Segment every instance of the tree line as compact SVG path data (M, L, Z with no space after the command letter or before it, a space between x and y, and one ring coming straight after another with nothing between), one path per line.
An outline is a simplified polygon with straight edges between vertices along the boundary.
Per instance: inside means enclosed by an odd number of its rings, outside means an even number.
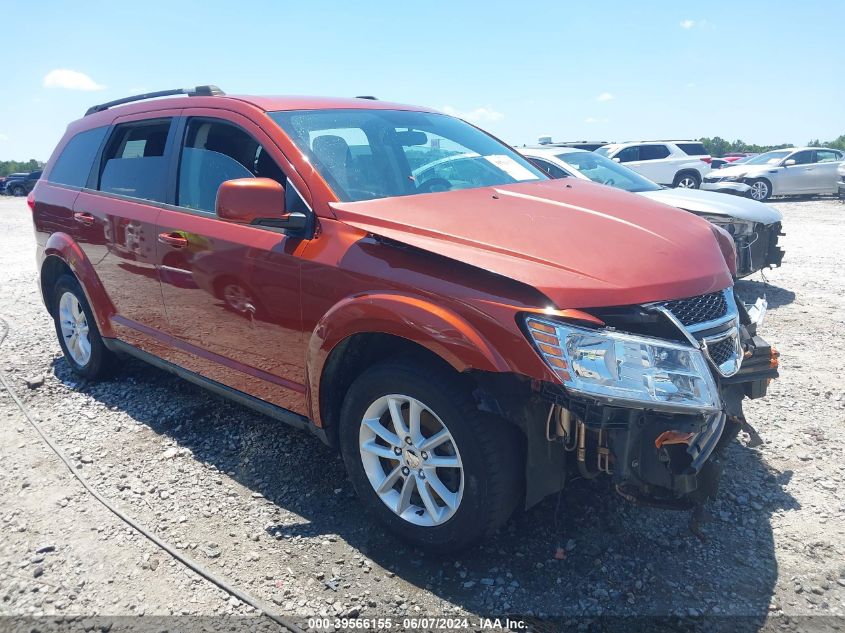
M26 172L26 173L37 170L43 167L43 163L34 159L30 159L29 161L0 161L0 177L8 175L12 173Z
M711 156L720 157L730 152L759 153L795 146L791 143L785 143L777 145L764 145L750 144L738 139L734 141L729 141L720 137L716 136L711 138L703 137L699 139ZM834 140L826 142L821 142L817 139L808 142L806 145L812 147L827 147L836 149L845 150L845 133Z

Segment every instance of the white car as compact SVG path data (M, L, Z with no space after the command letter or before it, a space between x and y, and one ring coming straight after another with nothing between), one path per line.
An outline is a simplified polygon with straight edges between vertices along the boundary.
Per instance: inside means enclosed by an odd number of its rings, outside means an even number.
M780 266L784 253L777 243L781 234L782 214L774 207L742 197L711 192L686 189L668 189L653 182L626 167L593 152L566 148L523 148L516 149L536 166L552 178L574 177L589 180L639 194L700 216L731 233L737 248L737 277L745 277L763 268Z
M698 146L702 144L692 141L643 141L635 142L609 144L595 150L597 154L620 163L653 181L665 186L697 189L711 169L709 163L710 156L706 154L701 155L697 154L693 155L683 149L683 145Z
M739 165L731 165L715 171L705 177L702 188L715 188L726 182L738 182L748 184L751 188L750 196L756 200L765 200L772 196L806 194L835 194L838 190L838 178L837 169L843 162L845 155L842 151L828 148L803 147L774 150L753 157Z

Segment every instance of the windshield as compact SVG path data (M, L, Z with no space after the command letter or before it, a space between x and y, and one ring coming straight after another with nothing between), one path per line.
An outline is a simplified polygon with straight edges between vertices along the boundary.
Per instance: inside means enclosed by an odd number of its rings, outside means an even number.
M575 169L594 182L611 186L631 192L658 191L661 187L630 169L596 153L586 152L571 152L559 154L557 158Z
M545 175L514 151L471 125L450 116L432 113L394 110L328 109L300 111L280 111L269 114L308 158L341 201L356 201L508 184L547 179Z
M781 150L777 151L771 151L753 157L744 162L744 164L751 165L761 165L778 163L792 153L791 150Z

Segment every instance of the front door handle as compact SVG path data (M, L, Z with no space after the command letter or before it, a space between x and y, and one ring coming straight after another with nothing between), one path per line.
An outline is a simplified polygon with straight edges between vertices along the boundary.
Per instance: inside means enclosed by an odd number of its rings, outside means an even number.
M176 232L166 232L158 234L158 241L174 248L183 248L188 246L188 239Z
M74 212L74 220L78 223L82 224L86 226L92 226L95 221L95 216L90 213L84 212Z

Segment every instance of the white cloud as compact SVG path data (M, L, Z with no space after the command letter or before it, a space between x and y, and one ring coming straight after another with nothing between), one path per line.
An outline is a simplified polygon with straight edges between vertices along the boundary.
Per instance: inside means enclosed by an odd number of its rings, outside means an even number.
M53 69L43 78L43 86L47 88L61 88L70 90L87 91L95 91L104 90L105 86L98 84L89 76L80 72L68 69Z
M606 102L614 99L614 95L608 92L603 92L597 96L596 100L600 102Z
M444 113L460 118L473 123L486 123L498 121L504 118L504 114L488 107L480 107L467 111L462 111L448 105L441 108Z
M695 21L690 19L685 19L680 22L680 25L682 29L688 30L694 27L695 25Z

